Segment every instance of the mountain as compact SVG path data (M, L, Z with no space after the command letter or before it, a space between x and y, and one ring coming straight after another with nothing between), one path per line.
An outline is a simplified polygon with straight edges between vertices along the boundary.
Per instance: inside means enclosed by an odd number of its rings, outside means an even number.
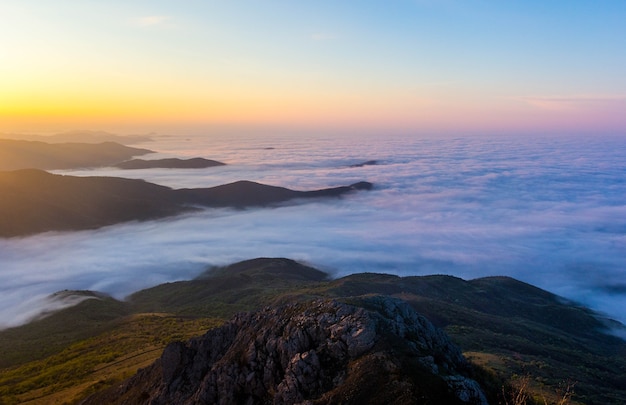
M70 131L49 135L15 134L4 134L0 133L0 138L31 141L37 141L49 143L93 143L114 142L125 145L129 144L153 141L148 135L117 135L103 131L83 130L77 130L75 131Z
M337 403L346 404L488 404L485 395L477 382L470 378L471 368L457 347L451 343L448 337L403 301L387 297L375 296L354 300L350 304L336 300L318 300L265 308L257 312L239 314L227 323L185 343L178 342L168 345L158 360L123 384L89 398L83 404L208 404L294 404L298 403L327 404Z
M225 165L225 164L217 161L200 158L183 159L175 158L168 158L164 159L147 160L139 159L134 159L116 164L115 167L128 170L137 169L164 168L171 168L192 169L205 168Z
M360 183L350 186L311 191L297 191L245 181L209 188L175 190L141 180L107 177L83 177L56 175L39 170L26 169L0 173L0 237L21 236L49 231L61 231L89 229L136 220L142 221L167 217L195 210L199 207L228 207L241 208L274 204L297 198L338 197L350 191L372 188L370 183Z
M378 165L378 161L376 160L370 160L359 163L350 165L349 167L352 168L358 168L366 166L374 165Z
M281 187L271 186L249 181L239 181L210 188L180 189L176 191L180 198L187 203L213 207L225 207L244 208L250 206L265 206L275 204L294 199L305 198L336 198L348 193L361 190L371 190L373 186L370 182L360 182L349 185L310 191L297 191Z
M53 170L107 166L113 165L139 155L142 155L153 152L146 149L128 147L114 142L92 143L48 143L35 141L0 139L0 170L11 170L32 168L36 169Z
M460 375L478 382L490 403L512 403L510 387L519 384L539 401L525 403L555 403L573 392L570 404L626 404L626 342L610 334L610 329L624 326L539 288L508 277L491 277L468 280L442 275L401 277L384 274L361 273L335 279L310 266L284 258L258 258L218 268L210 268L196 279L164 284L134 293L123 302L111 298L89 299L23 326L0 332L0 397L13 398L16 403L40 397L41 403L52 403L52 398L79 399L108 387L128 387L128 393L135 392L145 383L121 382L141 368L140 375L156 373L153 361L180 364L180 374L169 372L171 386L175 375L187 375L182 363L172 362L172 354L181 353L180 359L202 358L196 349L225 332L210 332L216 325L240 325L243 333L223 344L224 363L212 362L210 368L250 365L241 344L270 336L257 333L262 327L269 333L285 326L283 336L297 335L296 329L288 329L287 313L297 316L301 325L320 324L329 311L341 311L343 304L368 311L373 319L384 315L370 299L396 302L400 319L408 320L403 302L449 336L450 342L462 350L471 367L468 371L458 364L454 368ZM329 372L345 373L346 390L330 385L317 393L332 403L340 402L330 392L363 393L374 400L377 394L369 387L385 387L383 393L398 385L415 388L410 377L419 375L442 388L440 375L423 375L412 361L424 356L411 351L383 319L383 334L376 338L392 351L363 352L361 358L352 358ZM310 348L320 357L322 340L315 338ZM172 341L187 343L176 343L167 355L161 351ZM222 376L226 379L242 374L225 372ZM433 360L439 369L440 356L433 353ZM275 375L279 385L287 374ZM200 338L187 342L188 337L204 335ZM258 318L259 328L249 327ZM94 293L75 292L92 298ZM253 314L236 315L248 311Z

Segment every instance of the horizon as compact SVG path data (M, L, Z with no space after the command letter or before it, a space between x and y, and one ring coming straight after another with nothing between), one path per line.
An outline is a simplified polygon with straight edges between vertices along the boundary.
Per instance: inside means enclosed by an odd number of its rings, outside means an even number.
M626 47L626 4L620 2L596 4L579 1L568 2L566 6L533 1L524 3L400 1L390 6L379 1L297 3L279 1L225 3L190 1L183 5L164 1L110 2L105 3L31 0L6 0L0 6L5 22L0 29L0 89L0 132L39 133L91 128L120 133L171 133L196 135L202 133L365 134L411 134L441 136L505 134L522 136L546 134L613 135L626 133L626 57L623 51Z
M626 1L361 0L300 2L285 0L79 0L0 0L0 372L0 403L102 402L163 400L162 392L184 402L198 379L201 389L187 402L212 396L212 380L219 400L236 385L248 402L297 400L380 402L399 394L396 402L469 398L508 403L543 398L543 402L626 403L626 202ZM356 305L348 323L322 325L327 313L312 314L305 302L296 323L291 303L326 297ZM288 261L237 265L222 279L206 279L208 270L260 258L287 258L329 274L322 284ZM258 316L240 314L262 308L271 316L266 329L238 327ZM392 372L375 398L362 388ZM305 322L321 340L312 347L311 333L288 333ZM367 314L371 294L383 296L378 313ZM467 374L453 375L447 359L457 359ZM388 315L397 336L380 329ZM425 325L428 333L417 336L408 325ZM426 385L444 394L430 397ZM352 346L367 350L354 358ZM388 309L388 297L402 307ZM211 371L196 368L200 358ZM408 323L397 323L399 309ZM221 357L213 366L204 360Z

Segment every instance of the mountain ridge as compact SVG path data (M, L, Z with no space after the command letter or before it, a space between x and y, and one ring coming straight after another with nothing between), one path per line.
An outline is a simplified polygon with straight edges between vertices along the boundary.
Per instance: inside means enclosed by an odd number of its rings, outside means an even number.
M223 207L240 208L268 206L296 199L339 197L352 191L372 189L371 183L363 182L351 185L311 191L299 191L247 181L241 181L209 188L185 189L174 189L141 180L115 177L85 177L57 175L36 169L23 169L15 171L0 172L0 237L24 236L49 231L65 231L91 229L132 221L143 221L165 218L197 210L201 207Z
M126 170L151 169L151 168L192 169L206 168L226 165L223 163L218 161L197 157L195 158L186 159L174 158L169 158L148 160L140 159L133 159L116 164L115 167Z
M70 142L62 143L48 143L40 141L36 141L5 139L0 139L0 170L36 169L47 170L58 170L110 166L129 159L135 156L153 153L151 150L126 146L115 142L109 141L98 143Z
M501 393L503 384L514 384L518 376L529 376L529 389L540 397L555 398L555 392L565 381L576 382L574 403L622 404L626 398L626 342L607 333L606 324L593 311L568 302L549 292L509 277L489 277L469 280L443 275L401 277L387 274L359 273L332 280L314 267L285 258L257 258L222 267L210 268L195 279L164 284L134 293L124 302L110 299L88 300L22 327L0 331L0 353L11 353L14 368L21 358L36 362L37 351L28 348L32 345L39 348L52 335L58 342L65 336L65 343L57 345L58 350L75 342L77 346L87 335L98 336L107 330L115 330L120 321L130 316L148 316L162 324L170 317L181 325L192 320L215 319L227 320L239 313L321 300L338 300L354 306L369 296L386 296L404 301L433 324L447 333L453 343L461 348L471 362L482 370L481 386L488 391ZM82 325L80 331L73 326L78 322ZM104 388L109 383L93 386Z
M0 138L5 139L32 141L38 141L48 143L91 143L114 142L125 145L129 144L147 142L153 141L150 134L146 135L118 135L104 131L90 130L74 130L48 135L4 133L0 133Z

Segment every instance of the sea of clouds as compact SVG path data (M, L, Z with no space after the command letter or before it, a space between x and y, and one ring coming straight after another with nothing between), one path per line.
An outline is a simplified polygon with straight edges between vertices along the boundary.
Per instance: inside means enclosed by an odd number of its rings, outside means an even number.
M160 221L124 224L91 231L40 234L31 237L0 240L0 328L24 323L52 304L46 296L62 289L95 289L122 298L134 291L168 281L193 278L208 267L256 257L285 257L301 260L337 276L366 271L406 275L449 274L468 279L493 275L509 275L579 302L626 323L626 137L471 137L453 138L401 137L193 137L161 136L143 146L160 152L144 158L199 156L228 163L222 167L183 170L161 169L123 171L115 169L58 172L73 175L108 175L138 178L175 188L208 187L243 179L300 190L307 190L344 185L363 180L373 182L376 188L335 199L286 204L275 208L239 210L217 209ZM377 165L350 166L374 159Z

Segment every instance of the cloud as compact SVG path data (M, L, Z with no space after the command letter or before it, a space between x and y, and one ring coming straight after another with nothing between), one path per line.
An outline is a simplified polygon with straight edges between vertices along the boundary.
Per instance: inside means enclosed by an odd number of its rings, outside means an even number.
M521 100L526 103L534 107L545 110L556 111L569 111L581 108L586 108L590 106L599 107L610 105L626 103L626 95L575 95L573 96L549 96L527 97L522 97Z
M144 28L145 27L168 27L172 26L172 18L168 16L145 16L141 17L137 17L132 20L133 25Z
M401 275L451 274L468 279L492 275L509 275L583 303L625 323L626 294L620 287L626 277L626 183L622 180L626 167L626 149L621 138L454 138L442 139L388 138L277 138L196 138L193 143L171 138L151 142L150 147L164 152L155 156L201 156L230 163L224 167L195 170L157 170L123 171L111 168L65 174L133 176L173 187L206 187L244 179L302 190L307 190L368 180L375 184L375 190L357 193L338 200L321 200L269 209L236 210L210 210L169 220L119 225L94 231L44 234L20 239L0 240L0 327L21 323L48 305L43 299L49 294L62 289L93 289L122 298L135 290L168 281L192 278L208 267L261 256L279 256L302 260L338 276L365 271L383 272ZM377 166L349 167L368 160L378 160Z

